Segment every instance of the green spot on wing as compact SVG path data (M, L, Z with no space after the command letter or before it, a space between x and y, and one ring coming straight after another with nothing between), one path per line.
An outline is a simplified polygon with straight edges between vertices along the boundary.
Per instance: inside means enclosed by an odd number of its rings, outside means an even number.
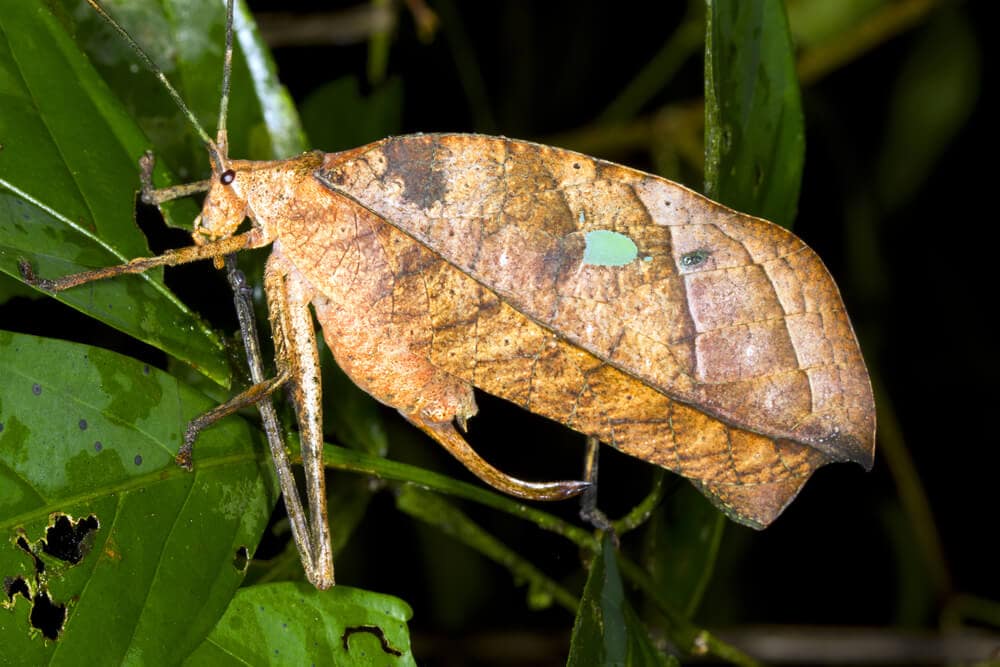
M583 263L599 266L623 266L633 261L638 256L638 248L630 238L622 234L607 230L595 230L587 233L585 237L585 248L583 258Z

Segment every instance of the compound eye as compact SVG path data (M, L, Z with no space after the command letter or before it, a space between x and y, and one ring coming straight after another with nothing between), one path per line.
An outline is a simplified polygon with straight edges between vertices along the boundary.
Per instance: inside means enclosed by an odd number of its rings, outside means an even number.
M220 176L220 182L225 185L231 184L235 179L236 173L231 169L226 169Z

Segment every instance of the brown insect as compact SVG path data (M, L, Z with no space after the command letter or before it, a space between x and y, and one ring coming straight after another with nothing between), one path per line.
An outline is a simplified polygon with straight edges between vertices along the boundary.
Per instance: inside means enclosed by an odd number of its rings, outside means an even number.
M851 460L870 467L874 445L874 407L867 372L836 286L817 255L786 229L724 207L669 180L561 149L503 138L466 134L398 136L338 154L310 153L288 160L264 162L232 160L227 156L225 85L216 141L204 134L213 169L210 182L156 192L150 184L151 160L144 161L144 198L153 203L208 190L191 247L54 280L36 279L23 263L25 280L51 292L106 277L211 258L221 267L223 257L246 249L272 246L264 277L278 374L267 381L256 371L253 387L194 423L177 461L190 467L193 435L198 429L283 387L290 388L300 428L310 514L306 525L286 459L275 461L291 512L293 532L307 576L320 589L334 584L324 488L320 372L310 305L338 364L360 387L436 440L486 483L520 497L543 501L573 496L588 487L584 481L530 483L493 468L473 451L459 431L476 412L474 386L688 478L733 519L764 528L789 504L815 468L830 461ZM247 216L254 223L250 232L235 233Z

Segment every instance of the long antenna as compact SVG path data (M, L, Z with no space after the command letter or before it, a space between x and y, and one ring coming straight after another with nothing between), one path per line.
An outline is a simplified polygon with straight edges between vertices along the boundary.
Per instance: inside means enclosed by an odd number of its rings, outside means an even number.
M114 28L137 55L149 71L157 77L200 137L209 147L210 152L218 153L218 149L215 143L185 103L180 95L161 70L132 37L96 0L87 0L88 4L110 25ZM230 0L230 13L232 10L232 0ZM227 53L230 49L229 43L227 44ZM231 35L231 26L229 30Z
M217 147L223 159L228 159L228 143L227 124L228 106L230 93L233 51L234 13L234 0L228 0L227 5L226 34L222 88L216 140Z

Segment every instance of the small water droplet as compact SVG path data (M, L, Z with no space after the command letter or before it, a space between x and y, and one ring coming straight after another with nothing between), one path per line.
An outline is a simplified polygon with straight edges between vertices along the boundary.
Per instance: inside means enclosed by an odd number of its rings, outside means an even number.
M80 430L86 430L88 426L88 422L84 419L80 419L78 423Z
M134 462L136 466L140 466L141 465L143 460L141 455L137 454L134 459Z
M98 452L102 451L103 447L103 445L101 441L95 441L93 445L95 451Z
M143 374L145 375L149 375L151 371L150 366L148 365L144 365L143 368Z
M35 382L32 386L32 393L37 396L41 394L42 392L42 388L40 384L36 383Z

